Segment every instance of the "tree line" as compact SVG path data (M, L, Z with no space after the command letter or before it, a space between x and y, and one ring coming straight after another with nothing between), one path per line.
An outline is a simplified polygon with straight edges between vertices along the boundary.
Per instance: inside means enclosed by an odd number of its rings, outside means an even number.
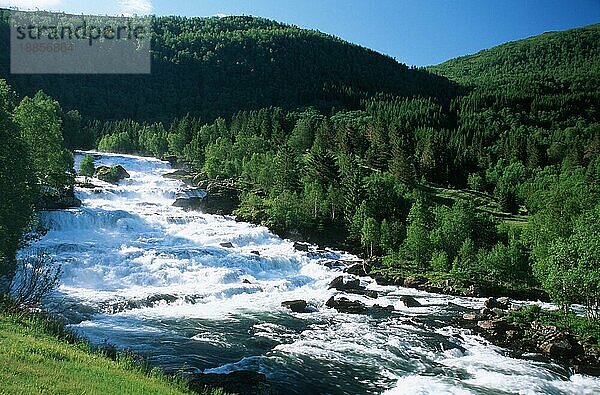
M68 135L72 113L64 113L58 102L40 91L34 97L25 97L19 103L16 99L16 95L4 80L0 80L0 158L0 295L8 292L17 267L16 254L27 240L29 231L34 229L35 225L34 209L44 197L54 197L72 188L74 183L73 156L66 146L63 134Z

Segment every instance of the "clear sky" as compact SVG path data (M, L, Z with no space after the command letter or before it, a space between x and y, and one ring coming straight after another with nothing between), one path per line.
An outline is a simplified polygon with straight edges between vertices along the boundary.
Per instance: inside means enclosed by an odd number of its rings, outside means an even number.
M506 42L523 38L554 30L561 30L600 22L600 0L374 0L121 0L99 1L63 0L0 0L0 6L13 6L57 10L75 13L115 14L128 13L197 16L230 15L252 15L265 17L307 28L316 29L389 55L406 64L421 66L435 64L454 57L468 54Z

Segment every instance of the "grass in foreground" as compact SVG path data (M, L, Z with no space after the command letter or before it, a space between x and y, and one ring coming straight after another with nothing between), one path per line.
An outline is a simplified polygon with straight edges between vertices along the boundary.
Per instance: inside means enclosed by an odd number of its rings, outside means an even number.
M84 341L73 342L74 337L68 338L68 332L56 324L42 318L22 312L13 314L0 311L0 394L177 394L190 393L184 382L170 379L157 370L151 370L148 374L145 368L137 364L129 357L118 357L114 360L108 358L100 352L94 350ZM222 394L221 390L209 391L205 394Z

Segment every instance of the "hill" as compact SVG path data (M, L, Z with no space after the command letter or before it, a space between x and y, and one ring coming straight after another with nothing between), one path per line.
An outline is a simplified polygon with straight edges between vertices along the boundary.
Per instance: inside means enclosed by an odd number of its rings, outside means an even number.
M542 93L567 90L576 91L598 90L600 83L600 23L580 28L557 32L549 32L529 38L504 44L470 55L456 58L430 68L429 70L466 85L484 86L497 89L507 85L513 87L522 86L524 91L531 89L533 84Z
M333 108L359 108L362 99L377 93L409 97L416 96L450 97L452 85L448 80L423 70L410 68L389 57L313 30L306 30L265 19L246 16L199 18L171 17L153 17L152 75L9 75L9 31L6 19L8 14L5 9L0 27L0 77L5 78L20 95L32 95L40 89L60 101L65 109L78 109L84 117L105 120L131 118L141 121L170 120L187 114L213 120L216 116L228 116L240 110L248 110L271 106L278 106L289 110L301 107L314 106L327 113Z

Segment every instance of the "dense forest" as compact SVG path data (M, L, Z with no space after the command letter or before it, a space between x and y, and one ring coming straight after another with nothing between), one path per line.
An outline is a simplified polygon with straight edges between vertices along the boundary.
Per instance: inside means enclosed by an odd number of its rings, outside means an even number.
M446 62L427 71L408 68L386 57L320 33L250 17L194 19L156 18L153 76L127 77L58 76L21 79L4 74L21 95L29 95L13 108L14 94L4 85L3 134L24 153L18 162L5 145L2 158L13 168L1 187L13 191L40 185L69 184L64 167L70 159L64 152L41 163L31 136L39 126L48 124L63 133L52 141L72 149L96 147L105 151L172 157L207 180L232 180L242 194L235 214L245 220L261 223L282 234L340 246L369 257L375 271L406 276L422 275L458 288L474 286L499 291L541 287L568 313L571 303L585 304L589 320L597 320L600 297L600 90L600 25L538 36ZM4 257L13 256L22 221L2 247ZM113 92L136 93L127 103L106 105L103 98L115 96ZM32 94L40 88L58 98L68 112L43 93ZM4 214L4 223L17 224ZM14 166L32 167L25 172ZM80 94L97 100L81 100ZM29 209L33 203L21 200Z
M40 89L58 100L66 110L77 110L87 119L116 120L128 118L151 122L158 121L169 122L176 117L182 117L189 113L206 121L211 121L220 116L228 117L241 110L249 110L272 106L278 106L288 110L312 106L327 113L333 108L359 108L363 99L379 92L393 95L410 96L423 93L448 99L457 87L446 79L421 69L410 68L388 57L322 33L279 23L261 18L239 16L219 18L152 17L152 74L146 75L9 75L9 38L8 11L0 12L0 73L20 95L33 95Z

